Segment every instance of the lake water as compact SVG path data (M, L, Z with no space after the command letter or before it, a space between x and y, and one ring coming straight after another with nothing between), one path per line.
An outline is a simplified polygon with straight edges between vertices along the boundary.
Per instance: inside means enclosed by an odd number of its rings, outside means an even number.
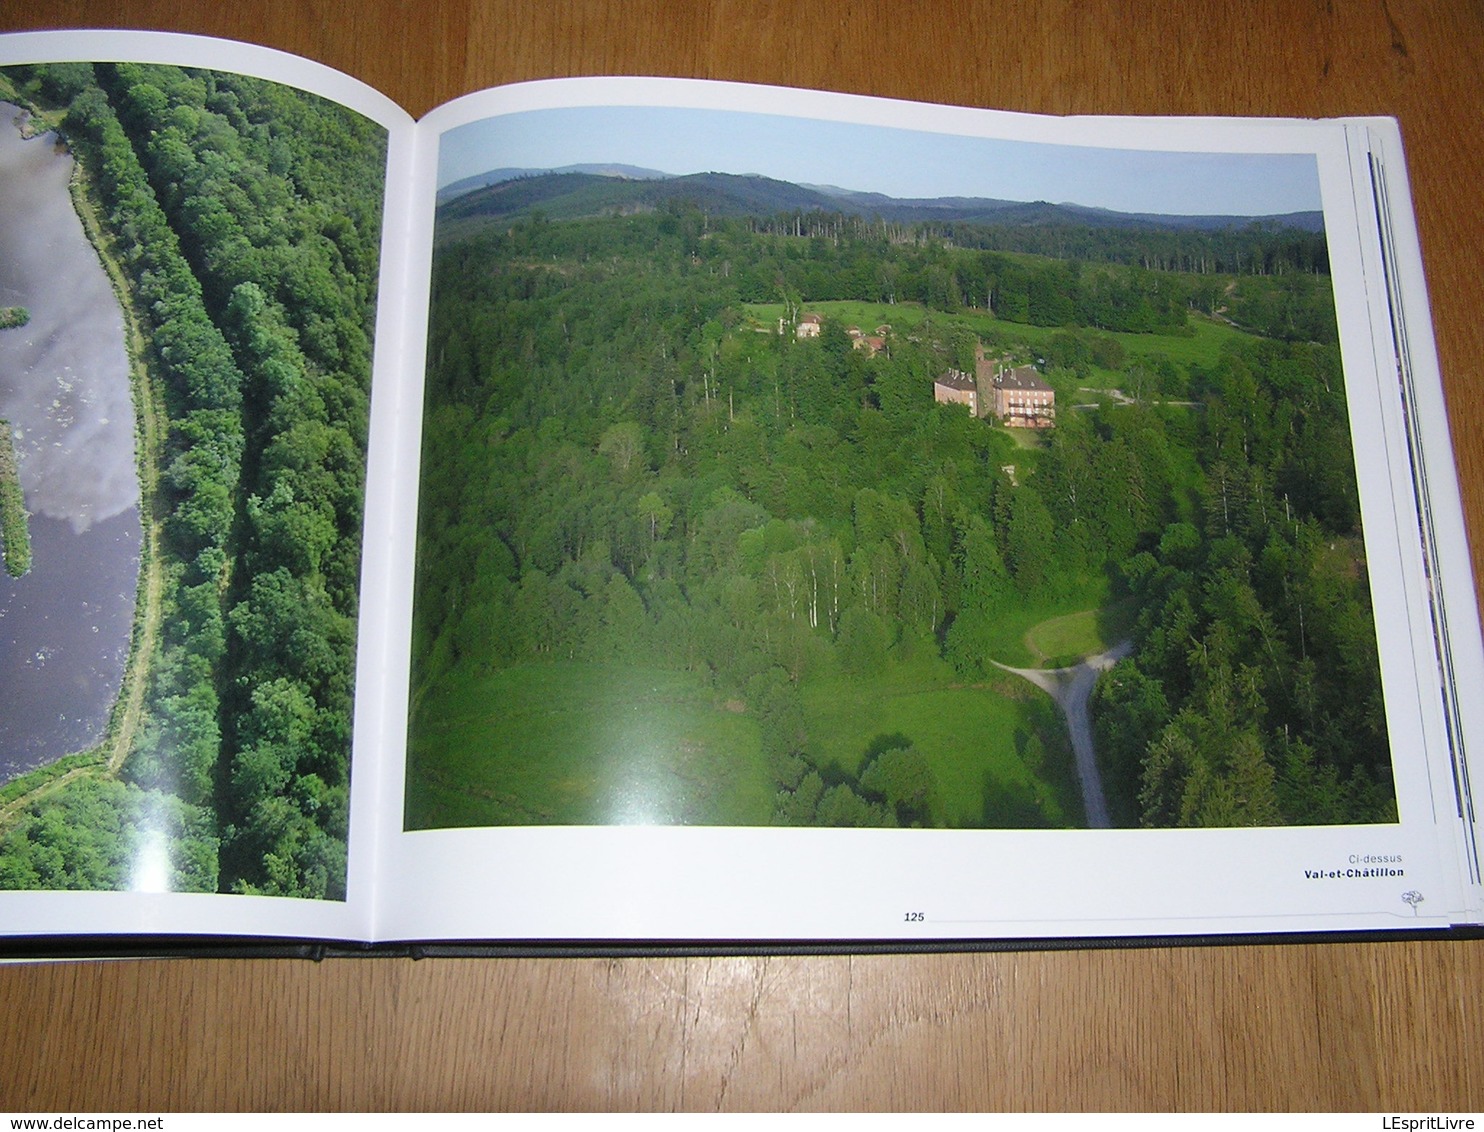
M32 572L18 580L0 571L0 782L98 742L120 687L131 632L140 557L141 534L132 406L122 316L111 287L73 207L68 187L73 162L51 136L22 140L16 107L0 102L0 307L23 306L31 313L27 326L0 331L0 416L11 423L27 509L31 514Z

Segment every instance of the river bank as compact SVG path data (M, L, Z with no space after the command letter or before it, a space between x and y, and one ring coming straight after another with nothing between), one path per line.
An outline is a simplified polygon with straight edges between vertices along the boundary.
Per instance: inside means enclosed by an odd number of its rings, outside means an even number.
M0 305L26 308L28 324L0 335L0 415L9 419L15 443L15 478L24 510L30 512L31 571L24 578L0 577L0 685L6 710L0 712L0 783L73 753L95 748L108 737L137 640L136 611L143 551L134 382L118 285L105 268L104 238L96 225L86 225L73 193L78 167L52 134L27 139L15 124L19 110L0 106L0 186L8 206L0 222Z
M28 518L19 476L19 470L9 421L0 418L0 552L3 556L5 569L10 576L18 578L29 572L31 564L31 549Z

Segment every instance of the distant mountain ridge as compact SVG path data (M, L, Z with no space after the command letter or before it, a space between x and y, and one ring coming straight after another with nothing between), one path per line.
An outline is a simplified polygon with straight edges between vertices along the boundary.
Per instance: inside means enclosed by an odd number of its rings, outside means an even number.
M473 191L506 181L541 175L579 172L630 180L662 180L671 176L659 171L616 163L591 163L570 165L554 169L536 170L510 167L492 170L460 179L437 190L437 202L441 204Z
M687 201L717 216L769 216L793 212L841 213L896 223L955 222L1016 226L1067 224L1082 227L1214 231L1259 226L1323 232L1323 213L1317 210L1269 216L1206 215L1200 216L1127 213L1075 204L962 197L901 199L875 193L797 184L754 174L745 175L710 172L674 176L627 166L586 165L554 170L497 170L450 184L439 192L439 220L511 218L536 209L554 220L606 214L651 211L672 202Z

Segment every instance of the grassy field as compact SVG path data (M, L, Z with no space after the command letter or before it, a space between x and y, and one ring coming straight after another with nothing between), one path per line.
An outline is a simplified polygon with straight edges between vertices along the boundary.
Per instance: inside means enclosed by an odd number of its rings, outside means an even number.
M1129 635L1137 612L1135 607L1127 603L1115 603L1110 605L1051 617L1034 625L1025 633L1023 641L1036 667L1064 667L1105 651Z
M1117 640L1119 621L1108 622L1110 587L1105 577L1097 576L1077 580L1069 578L1063 595L1057 600L1018 603L999 614L994 636L988 643L989 659L1017 667L1043 666L1048 657L1059 657L1074 653L1078 656L1100 653ZM1068 625L1082 624L1082 629L1075 639L1053 642L1067 646L1050 652L1032 641L1033 631L1039 632L1042 625L1061 621L1072 617Z
M409 751L406 828L544 824L678 824L756 826L769 824L776 796L754 718L739 702L721 701L692 673L577 663L525 666L447 682L424 702ZM939 783L939 817L944 825L969 827L1074 826L1082 823L1081 803L1060 718L1048 697L1010 676L966 687L946 664L930 657L871 678L829 676L805 682L802 692L812 757L829 781L857 775L866 747L880 734L905 733L927 758Z
M452 678L427 696L418 714L421 724L410 745L406 811L407 828L519 824L678 824L767 825L774 796L753 718L719 703L699 678L684 672L575 663L522 666L485 675Z
M897 334L918 333L925 319L941 333L955 326L965 327L984 337L1036 350L1065 329L1058 327L1044 327L1002 320L982 310L966 310L952 314L931 312L918 303L885 304L848 301L805 303L805 311L831 317L870 334L880 324L889 324ZM1207 367L1215 364L1227 342L1250 340L1251 336L1221 321L1193 314L1189 322L1190 335L1166 335L1084 330L1078 332L1106 336L1121 343L1129 359L1165 357L1182 367L1193 362ZM745 314L763 327L775 328L786 310L783 304L744 304ZM1095 370L1090 384L1108 387L1115 383L1113 371Z
M1082 825L1083 813L1071 755L1059 715L1048 697L1013 676L997 676L980 685L966 686L958 682L950 666L930 658L911 666L900 666L877 678L845 677L807 682L803 690L812 759L827 773L834 769L855 775L872 740L881 735L904 734L926 758L937 780L939 821L947 827L1057 827Z
M1101 651L1105 646L1098 628L1097 610L1085 610L1049 619L1033 627L1026 635L1027 648L1043 663L1060 657L1093 655Z

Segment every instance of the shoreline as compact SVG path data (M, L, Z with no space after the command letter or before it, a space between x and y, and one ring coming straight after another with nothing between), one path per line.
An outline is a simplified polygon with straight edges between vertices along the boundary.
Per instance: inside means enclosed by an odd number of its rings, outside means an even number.
M122 320L134 422L136 474L139 488L140 556L128 650L119 686L99 740L85 749L64 753L0 786L0 798L12 794L0 806L0 831L4 830L36 801L84 774L115 777L127 761L144 714L144 703L153 654L158 646L163 600L160 552L161 529L157 514L158 457L165 423L163 405L145 361L147 346L128 280L111 251L112 237L101 219L91 173L72 146L65 146L74 163L68 189L72 204L84 233L110 283ZM47 117L31 110L31 121Z
M19 474L19 465L9 421L0 417L0 551L6 572L16 579L30 572L32 561L29 527L29 514L26 509Z

